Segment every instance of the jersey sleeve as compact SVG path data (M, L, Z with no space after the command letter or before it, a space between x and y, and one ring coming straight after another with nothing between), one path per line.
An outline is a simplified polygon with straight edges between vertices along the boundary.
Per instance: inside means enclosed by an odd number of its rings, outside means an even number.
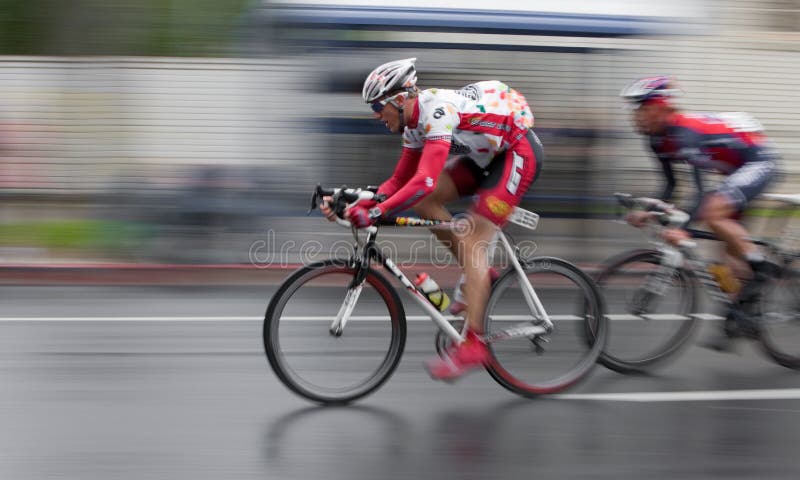
M669 160L659 159L664 177L664 185L658 198L663 201L669 201L672 197L676 183L676 181L672 165Z
M442 140L435 140L426 142L417 166L416 170L409 180L397 191L386 200L377 206L383 216L395 216L404 210L409 208L434 191L439 177L446 163L451 142L446 142Z
M650 148L657 159L660 165L663 175L663 186L660 193L656 194L655 197L663 201L669 201L672 197L676 184L676 181L670 157L659 150L658 143L651 137L649 144Z
M403 148L401 156L391 177L379 186L378 193L391 197L412 178L417 169L422 153L420 150L411 149L407 148Z
M700 168L694 165L692 174L696 188L694 197L682 208L689 213L689 220L684 224L684 228L692 221L696 220L701 208L705 193L703 173Z

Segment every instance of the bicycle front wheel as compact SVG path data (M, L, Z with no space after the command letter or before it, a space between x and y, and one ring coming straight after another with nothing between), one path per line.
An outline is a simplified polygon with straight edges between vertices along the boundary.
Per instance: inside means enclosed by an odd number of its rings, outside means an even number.
M590 277L568 262L556 258L542 257L533 259L523 264L524 271L554 326L553 331L542 336L521 334L542 323L538 315L533 315L526 301L520 276L513 267L506 270L495 284L488 302L485 329L493 358L488 368L489 372L499 384L518 394L528 397L559 392L571 386L586 376L594 366L604 346L607 335L607 323L603 315L602 301Z
M764 296L761 305L761 312L760 331L762 344L768 355L772 357L779 365L794 369L800 369L800 272L795 265L784 269L778 278L774 279L764 287Z
M691 315L696 312L696 279L690 272L684 269L674 269L669 278L657 280L664 283L662 294L653 294L644 287L661 266L661 253L654 250L639 250L624 254L609 261L596 277L598 287L603 295L612 333L607 346L600 358L600 363L613 370L622 373L641 373L658 366L677 353L691 336L697 323L697 318Z
M341 332L332 331L331 327L347 298L353 298L351 284L356 274L354 267L334 261L327 261L301 268L288 278L272 298L266 313L263 331L264 346L269 363L282 383L295 393L312 401L327 404L343 404L367 395L382 385L393 373L402 355L406 336L406 322L402 304L395 291L385 278L370 268L348 319Z

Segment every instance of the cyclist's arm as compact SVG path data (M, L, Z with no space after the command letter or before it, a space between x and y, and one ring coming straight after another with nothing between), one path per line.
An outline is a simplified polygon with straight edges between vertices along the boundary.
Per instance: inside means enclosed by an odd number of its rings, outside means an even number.
M694 195L691 201L687 202L681 209L689 213L689 218L684 227L696 219L700 209L705 191L703 178L703 174L701 168L708 163L708 156L701 147L704 137L702 133L694 129L686 128L681 128L676 133L676 137L680 147L677 151L676 157L692 166L692 176L696 187Z
M700 210L705 193L703 177L703 173L699 167L694 166L692 172L696 187L696 193L693 200L684 210L689 213L689 220L684 224L684 228L691 222L695 220Z
M439 177L444 167L448 157L451 142L447 140L430 140L425 143L416 170L411 178L393 195L376 207L380 210L382 216L393 216L409 208L434 191Z
M671 162L665 159L660 159L663 174L665 182L661 194L656 197L663 201L669 201L672 197L676 183L675 177Z
M422 154L422 150L409 148L404 147L399 160L391 177L380 185L377 193L390 197L392 196L411 179L418 167Z

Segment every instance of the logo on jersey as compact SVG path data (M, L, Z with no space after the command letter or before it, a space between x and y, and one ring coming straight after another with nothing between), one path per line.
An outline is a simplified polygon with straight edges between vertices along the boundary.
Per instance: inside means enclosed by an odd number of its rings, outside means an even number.
M482 120L477 117L471 117L468 121L471 126L480 127L491 129L497 129L505 131L511 131L511 126L501 123L486 120Z
M513 153L512 151L514 163L514 169L510 176L506 186L507 191L513 195L515 195L519 186L520 182L522 178L522 172L524 168L524 158L514 151Z
M425 185L430 188L433 187L434 183L434 181L432 177L426 177L425 180Z
M466 155L472 152L472 150L469 146L452 142L450 148L449 153L453 155Z
M476 101L480 99L482 95L479 88L475 84L470 84L455 92L465 97Z
M487 206L492 213L499 218L506 218L511 212L512 207L506 202L492 195L487 198L486 201Z
M445 115L445 112L443 107L439 107L434 110L433 116L435 119L439 119Z

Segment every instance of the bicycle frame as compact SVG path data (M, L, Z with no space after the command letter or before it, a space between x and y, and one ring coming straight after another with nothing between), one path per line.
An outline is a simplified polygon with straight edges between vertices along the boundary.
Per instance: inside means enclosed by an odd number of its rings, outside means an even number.
M666 266L672 270L679 268L681 265L685 265L697 276L704 291L709 297L718 302L728 305L732 304L732 300L722 289L716 278L709 270L710 262L700 258L692 253L692 247L676 248L663 242L658 249L662 254L662 258L672 257Z
M704 291L711 299L728 307L734 303L727 293L723 291L715 276L710 272L709 267L712 262L705 260L694 253L695 243L691 242L677 247L661 241L651 241L662 255L662 259L667 259L661 265L670 272L684 265L697 276ZM767 248L774 255L779 257L786 265L797 255L782 250L775 244L756 238L749 238L755 244ZM693 229L686 229L694 238L717 241L722 241L709 232ZM654 280L657 281L667 277L656 272L647 277L646 284ZM661 228L651 224L650 229L653 236L658 236Z
M463 331L459 332L438 309L433 306L424 295L413 284L394 262L391 258L384 256L375 246L378 228L374 226L366 229L367 237L362 249L360 256L354 255L351 260L356 268L356 274L350 286L336 317L332 323L330 329L331 334L338 336L342 334L361 292L366 276L366 271L370 264L374 260L381 264L399 280L409 294L416 302L431 318L436 326L441 330L453 341L457 343L462 341L466 332L466 323ZM527 277L514 249L502 231L498 228L497 234L500 242L507 254L519 278L524 297L533 317L539 323L514 332L514 336L530 336L541 335L552 331L553 325L532 285ZM450 223L445 222L435 225L439 227L449 227Z

